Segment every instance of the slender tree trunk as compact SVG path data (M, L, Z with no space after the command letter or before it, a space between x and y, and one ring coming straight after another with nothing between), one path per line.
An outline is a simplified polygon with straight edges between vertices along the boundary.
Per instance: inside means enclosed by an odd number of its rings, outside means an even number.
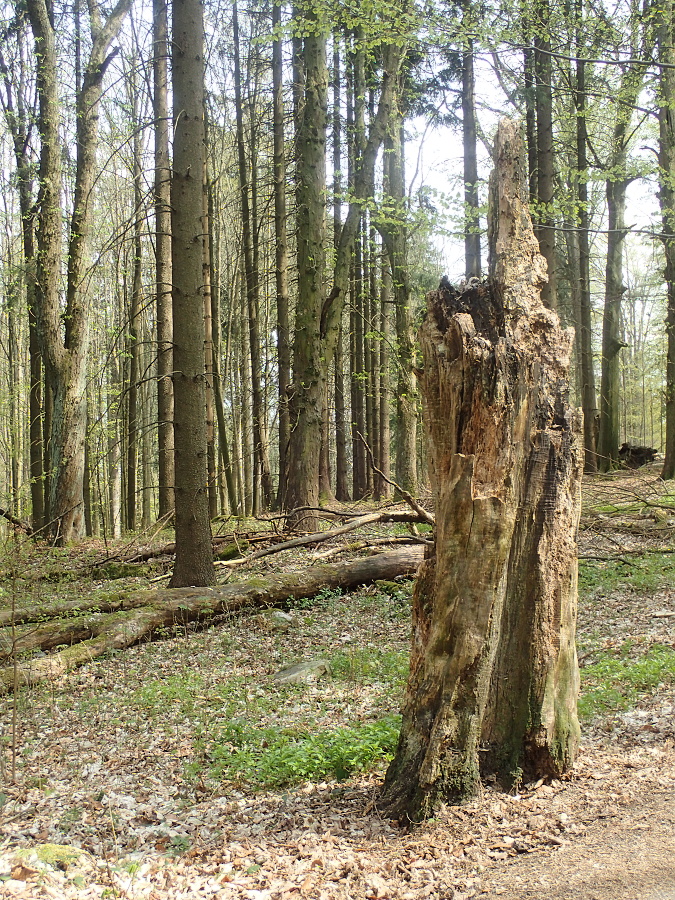
M538 238L540 250L547 263L548 280L542 289L542 302L551 309L557 309L557 282L555 248L555 221L553 207L555 182L554 177L552 66L550 31L550 0L537 0L535 48L537 159L537 216L538 224L535 230Z
M121 420L120 411L122 387L117 354L111 354L107 368L107 405L108 411L107 434L108 504L108 515L107 519L109 534L114 538L119 538L122 533L121 451ZM115 305L119 307L119 301ZM115 319L119 318L116 314Z
M379 423L380 409L380 392L379 341L377 335L379 324L379 314L378 261L378 251L375 228L371 225L369 232L369 307L368 330L368 363L371 416L369 423L369 441L376 467L381 470L380 427ZM381 477L369 466L374 498L381 500Z
M606 185L608 216L607 258L605 282L605 298L603 318L600 417L600 428L598 445L599 467L604 472L618 464L620 420L620 351L626 346L621 333L621 307L625 287L623 283L623 252L625 241L625 212L627 179L618 173L625 172L626 156L625 152L615 155L611 176Z
M496 174L491 186L491 283L463 293L444 288L428 296L428 313L420 333L425 369L421 381L437 515L435 549L421 567L415 590L411 666L397 753L386 775L383 808L401 820L416 820L430 813L439 802L463 800L479 791L481 776L496 778L506 788L516 788L522 780L561 774L573 764L580 736L576 710L579 681L575 643L577 570L575 537L579 516L582 467L581 422L568 402L567 379L571 340L554 313L546 310L539 297L546 269L526 211L524 168L518 125L502 121L495 145Z
M141 151L140 134L137 127L133 141L134 215L133 250L133 270L127 344L127 355L129 363L129 381L127 391L127 436L126 459L127 479L126 483L127 499L127 529L133 532L136 528L137 474L138 452L138 387L140 367L139 362L140 349L139 338L141 307L142 273L142 225L141 162L140 155ZM139 123L138 110L134 109L134 122ZM135 108L138 101L134 101Z
M152 458L150 387L148 380L144 377L140 386L141 416L141 473L142 479L141 526L144 531L151 527L151 521L153 501ZM143 350L141 356L144 374L150 370L149 348L150 344L147 328L143 325Z
M365 425L364 370L364 291L362 241L362 226L358 229L355 243L353 269L352 332L351 363L350 367L351 381L352 444L353 478L352 496L355 500L364 498L367 494L366 453L363 441L367 433Z
M105 20L101 20L98 8L92 6L90 20L92 45L76 100L76 132L77 158L68 254L65 316L59 299L59 275L61 263L61 212L58 83L58 66L53 25L45 0L28 0L27 9L35 40L38 94L40 105L39 127L41 142L36 310L37 324L47 375L53 390L53 412L50 440L50 509L52 537L60 543L80 539L84 528L83 489L86 416L86 371L89 343L89 300L86 289L87 244L96 174L96 150L98 139L98 112L104 75L113 55L107 52L131 4L131 0L119 0ZM63 338L61 332L62 319L65 323Z
M210 188L206 160L205 158L203 182L203 224L202 243L203 259L202 263L203 279L205 338L204 347L206 382L206 421L209 515L212 520L218 515L218 492L216 470L214 387L214 353L212 307L212 297L213 285L211 277L212 269L211 224L209 209L209 200Z
M482 276L479 207L475 97L474 56L473 40L467 35L462 53L462 120L464 163L464 233L465 255L465 274L467 279ZM472 17L471 5L468 1L464 8L463 23L470 28Z
M245 516L252 516L254 509L254 485L255 477L251 394L251 372L250 329L248 325L248 311L245 275L242 270L240 277L241 326L237 329L240 372L239 392L241 413L239 433L241 469L241 501Z
M380 413L379 417L380 431L380 468L382 473L380 493L382 499L389 499L391 495L391 487L388 481L391 477L390 450L391 437L390 428L390 402L391 398L390 381L390 347L392 340L392 331L390 317L390 308L392 301L392 285L391 272L385 253L383 253L382 266L380 308L380 323L379 328L381 337L380 342Z
M203 9L199 0L173 0L172 67L174 146L172 189L172 236L175 432L176 563L170 584L174 587L207 585L216 581L212 558L211 532L208 504L205 407L203 261L202 243L204 143L203 102L204 98Z
M286 489L287 455L290 438L289 393L291 378L291 361L288 272L288 242L286 220L286 170L284 121L282 41L279 32L281 25L281 4L274 3L272 9L272 23L275 36L272 49L273 106L273 151L274 197L275 259L275 277L277 308L277 346L279 417L279 477L277 504L280 508L284 508Z
M24 53L20 56L22 63L18 86L10 71L0 48L0 75L5 87L3 102L5 121L11 135L15 158L23 252L25 297L28 316L30 373L29 402L29 459L31 494L31 519L33 531L39 531L45 525L42 425L42 361L37 330L36 313L36 271L35 216L33 206L34 176L29 138L29 108L21 89L27 79L23 67ZM17 31L17 39L22 49L25 41L25 32L22 26Z
M10 480L11 508L14 515L21 518L19 481L19 463L21 456L21 422L18 412L19 402L18 391L22 381L19 374L18 317L19 287L14 277L8 285L6 301L7 331L7 362L9 405L9 415L7 441L9 446L10 464ZM8 260L10 271L15 268L11 256Z
M535 206L538 196L538 162L537 139L536 100L535 54L530 46L532 39L527 28L524 38L526 47L523 53L523 78L525 105L525 119L528 171L528 190L530 203ZM524 10L522 19L524 23L528 23L529 16Z
M397 361L398 374L396 404L397 419L395 472L397 484L414 495L417 491L417 409L418 399L416 377L414 370L414 344L407 258L407 248L402 120L399 113L392 122L389 164L389 183L393 215L390 223L382 231L391 263L395 314L395 323L398 348Z
M327 83L326 38L308 10L301 13L295 10L299 24L305 16L307 32L303 39L303 95L296 110L296 202L298 289L293 348L293 375L289 406L291 426L287 480L286 508L290 511L299 510L289 518L289 523L310 531L318 529L316 514L302 507L317 508L319 501L319 461L324 391L326 373L323 361L322 311L324 306L325 228Z
M158 430L158 493L160 518L171 517L174 510L174 444L173 421L173 368L171 290L171 217L170 198L171 194L169 140L171 125L168 101L168 23L167 0L153 0L153 39L154 43L153 66L154 92L155 178L154 183L155 205L156 315L157 327L157 396Z
M297 184L298 268L302 276L299 283L295 334L291 418L293 424L290 458L295 460L286 504L287 508L315 507L318 499L318 478L323 388L327 375L327 366L333 355L349 280L350 263L358 226L366 200L372 196L376 161L388 125L402 48L396 44L383 47L383 72L378 107L356 172L353 195L341 234L335 262L333 287L324 301L322 278L325 244L323 238L325 226L325 158L327 85L325 36L313 34L304 39L306 80L302 113L297 138ZM290 524L297 524L297 517L291 515ZM315 516L313 523L307 522L307 528L316 526ZM309 30L316 31L315 23L311 22Z
M261 379L262 375L260 347L259 306L259 274L254 257L255 222L252 213L250 199L254 180L250 175L251 166L247 164L244 132L241 72L237 7L235 2L233 10L234 64L234 80L238 165L242 215L242 233L250 341L254 458L253 501L253 514L257 514L263 506L270 506L272 495L267 443L267 435ZM255 150L252 145L251 157L255 157Z
M343 502L349 500L347 456L347 424L345 407L343 333L343 320L341 315L339 323L334 355L336 474L335 498ZM336 255L339 246L342 224L341 210L342 194L342 126L341 113L340 42L337 32L333 38L333 107L332 130L333 156L333 244Z
M659 160L660 174L659 197L662 215L662 227L665 258L665 277L667 288L667 302L666 325L667 349L665 387L665 455L662 473L664 479L675 479L675 72L673 68L675 64L675 20L672 0L664 0L659 7L658 38L659 61L664 65L660 73L659 116Z
M577 28L578 44L576 68L576 91L575 96L576 112L578 228L579 282L580 315L577 323L582 406L584 414L585 471L591 473L597 471L596 428L598 415L592 340L592 309L590 275L589 215L587 181L588 177L586 103L586 73L582 42L583 26L583 16L582 1L577 1Z

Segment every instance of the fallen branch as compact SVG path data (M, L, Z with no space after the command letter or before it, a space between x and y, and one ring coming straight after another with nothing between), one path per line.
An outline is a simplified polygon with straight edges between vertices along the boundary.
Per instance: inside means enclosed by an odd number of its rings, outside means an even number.
M29 536L33 535L33 529L28 523L24 522L13 515L8 511L0 507L0 517L4 518L11 523L14 527L19 529Z
M370 463L372 470L397 491L405 502L417 513L421 520L433 526L435 525L435 518L428 511L424 509L412 495L396 482L387 476L375 465L373 452L361 433L357 432L358 436L363 444L369 457Z
M317 544L348 533L366 525L382 522L419 522L421 517L417 514L413 516L409 512L395 511L381 511L363 515L335 528L325 531L315 532L286 541L254 552L245 557L215 563L221 567L234 567L286 550L310 544Z
M216 617L250 607L270 607L296 599L313 596L322 590L351 590L362 584L414 574L423 557L424 549L416 546L368 557L348 560L329 566L311 566L299 573L276 575L238 583L208 588L163 589L130 595L119 600L120 607L115 612L55 623L60 644L76 638L79 642L51 655L0 669L0 694L12 691L16 679L19 684L29 685L63 676L73 669L108 652L126 648L140 642L158 629L212 620ZM49 649L54 646L54 637L47 633L47 622L18 636L16 641L4 637L2 643L14 653L31 648ZM40 632L43 636L39 644L35 638Z

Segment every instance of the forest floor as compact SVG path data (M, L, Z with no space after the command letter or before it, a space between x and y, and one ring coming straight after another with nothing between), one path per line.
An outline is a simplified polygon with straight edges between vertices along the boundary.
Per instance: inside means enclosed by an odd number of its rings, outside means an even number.
M580 544L579 658L581 663L583 744L574 772L565 780L521 785L517 794L505 795L490 785L469 805L441 808L433 820L407 830L378 816L376 802L386 763L395 743L409 640L410 581L380 584L344 596L334 591L294 605L291 621L278 623L256 612L231 615L206 630L160 635L155 640L94 661L65 676L1 700L0 897L99 898L245 898L249 900L479 898L574 900L675 900L675 559L673 498L650 473L593 479L586 485ZM37 601L88 595L111 586L86 565L101 546L44 555L25 549L19 566L4 559L4 596L28 593ZM318 659L328 662L330 673L308 683L283 685L272 677L287 664ZM306 566L314 553L295 550L257 562L257 572ZM127 580L130 590L148 582L148 569Z

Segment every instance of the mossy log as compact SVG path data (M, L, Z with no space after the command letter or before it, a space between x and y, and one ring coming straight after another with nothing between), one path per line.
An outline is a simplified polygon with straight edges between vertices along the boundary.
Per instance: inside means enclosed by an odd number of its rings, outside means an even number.
M420 378L437 521L435 548L421 568L414 594L411 666L398 749L386 777L381 807L395 818L414 821L428 815L439 801L462 801L478 791L481 776L495 776L506 789L530 779L563 773L575 759L579 734L577 715L578 669L575 646L577 582L576 544L583 459L580 414L569 406L567 377L573 333L561 329L557 315L543 306L539 291L547 274L527 211L520 136L515 124L501 123L496 142L496 170L491 187L491 273L488 282L457 291L447 285L427 296L428 311L420 333L425 368Z
M342 588L345 592L364 584L414 574L422 560L423 547L411 547L329 565L312 565L299 572L266 576L221 586L140 591L118 599L115 611L91 613L44 622L48 609L42 608L36 624L32 628L23 615L24 626L19 629L8 626L0 630L0 650L6 659L16 657L18 664L0 669L0 694L9 692L16 683L23 685L60 677L80 665L111 651L123 649L146 639L156 630L205 621L246 608L269 607L316 594L321 590ZM70 645L49 655L26 660L21 657L29 650L50 650L65 644ZM63 604L56 607L58 617L64 616Z

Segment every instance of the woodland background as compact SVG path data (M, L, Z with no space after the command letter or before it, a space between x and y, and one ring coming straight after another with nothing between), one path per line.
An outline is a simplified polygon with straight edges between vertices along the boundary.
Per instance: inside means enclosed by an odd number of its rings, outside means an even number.
M486 177L494 123L502 113L520 117L526 134L531 207L550 276L544 299L576 330L574 396L584 411L587 470L613 468L624 440L665 452L663 475L672 478L675 461L675 296L672 289L675 58L671 2L573 3L386 2L281 4L209 2L204 5L206 38L203 275L209 516L313 506L313 499L387 498L391 479L413 494L428 480L418 424L415 335L427 292L442 278L481 277L485 267ZM171 137L168 22L166 4L121 0L112 8L95 3L27 0L0 6L0 147L2 190L0 242L0 496L6 513L67 541L86 534L113 537L171 515L173 472L169 183ZM54 474L79 454L63 441L80 429L85 452L78 472L85 514L66 529ZM323 400L308 413L298 400L314 368ZM423 159L439 149L449 162L442 176L427 182ZM299 491L294 481L306 455L318 492ZM299 450L298 432L320 429L321 452ZM446 270L447 258L464 245L463 270ZM87 402L68 420L68 391ZM47 260L45 234L57 231L56 252ZM53 70L45 64L48 40L53 40ZM56 176L44 176L50 153ZM311 527L311 512L295 521ZM53 131L46 130L48 97Z

